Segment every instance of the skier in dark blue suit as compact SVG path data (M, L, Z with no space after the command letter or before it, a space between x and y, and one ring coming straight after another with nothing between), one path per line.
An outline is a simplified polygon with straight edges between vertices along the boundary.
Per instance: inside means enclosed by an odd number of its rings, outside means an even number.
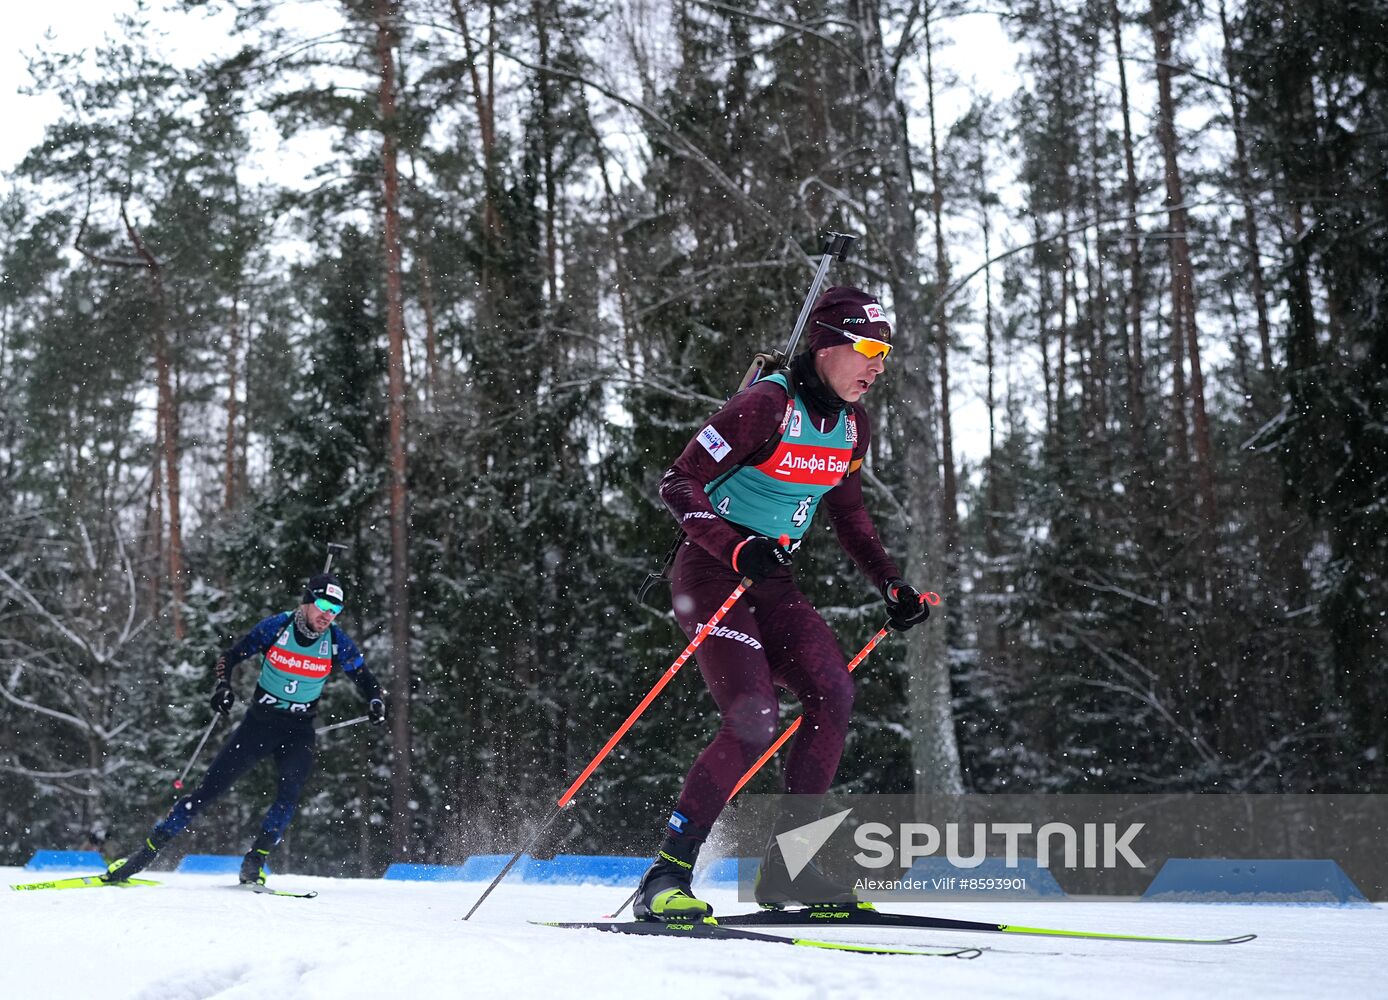
M314 711L326 679L335 667L341 667L367 701L370 721L381 725L387 717L382 690L352 639L332 622L343 609L344 593L337 578L324 572L309 579L303 602L298 608L265 618L217 659L217 683L210 702L215 711L228 716L236 698L231 684L234 667L247 657L260 656L260 672L254 698L240 725L212 762L202 782L157 824L138 851L111 864L103 879L122 882L147 867L166 844L185 829L204 806L223 794L259 759L273 755L278 773L277 794L264 818L260 832L241 865L240 882L264 884L265 860L287 831L314 760Z

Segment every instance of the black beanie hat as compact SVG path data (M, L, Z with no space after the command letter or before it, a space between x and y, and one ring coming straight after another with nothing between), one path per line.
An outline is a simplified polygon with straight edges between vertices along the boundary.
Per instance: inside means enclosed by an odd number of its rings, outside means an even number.
M308 579L303 601L306 604L311 604L319 598L325 598L337 604L345 604L344 593L338 578L330 573L318 573Z
M890 320L877 298L859 289L846 286L835 286L825 291L818 299L808 318L806 332L810 352L850 343L840 331L891 343L892 330Z

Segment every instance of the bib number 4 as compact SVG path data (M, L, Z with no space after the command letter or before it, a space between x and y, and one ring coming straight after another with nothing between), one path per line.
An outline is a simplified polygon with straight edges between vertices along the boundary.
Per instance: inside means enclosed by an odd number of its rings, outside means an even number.
M797 528L803 527L810 517L810 507L813 497L805 497L798 505L791 517L791 521Z

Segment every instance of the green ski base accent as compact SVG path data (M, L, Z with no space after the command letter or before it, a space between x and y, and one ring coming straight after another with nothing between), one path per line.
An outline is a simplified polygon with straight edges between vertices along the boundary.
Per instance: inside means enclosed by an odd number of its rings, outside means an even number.
M756 912L720 917L721 925L732 927L751 926L783 926L840 924L844 925L999 933L1091 940L1107 940L1150 943L1215 945L1239 944L1256 939L1255 933L1223 938L1196 938L1097 932L988 923L984 922L878 911L869 904L859 904L853 907L822 907L791 909L766 909Z
M272 889L262 884L256 883L243 883L230 887L238 890L284 897L306 899L315 898L318 894L317 890L303 893Z
M931 950L844 943L802 938L791 938L721 926L713 917L697 921L563 922L530 921L538 925L569 929L589 929L612 933L712 940L742 940L865 954L974 959L982 953L978 948Z
M1245 943L1256 938L1257 934L1247 934L1224 938L1189 938L1076 931L1060 929L1026 927L1015 925L1000 925L999 929L1003 933L1087 939L1112 940L1136 942L1191 944L1226 945Z
M134 878L117 881L106 881L100 876L81 876L49 881L11 885L11 889L23 891L29 890L70 889L101 887L124 888L160 885L158 881Z

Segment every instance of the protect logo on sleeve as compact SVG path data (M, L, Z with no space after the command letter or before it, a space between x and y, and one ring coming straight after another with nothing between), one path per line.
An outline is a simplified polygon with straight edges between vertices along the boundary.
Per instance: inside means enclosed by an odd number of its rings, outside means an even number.
M721 461L731 450L730 446L711 424L702 429L698 436L698 440L702 447L717 461Z

